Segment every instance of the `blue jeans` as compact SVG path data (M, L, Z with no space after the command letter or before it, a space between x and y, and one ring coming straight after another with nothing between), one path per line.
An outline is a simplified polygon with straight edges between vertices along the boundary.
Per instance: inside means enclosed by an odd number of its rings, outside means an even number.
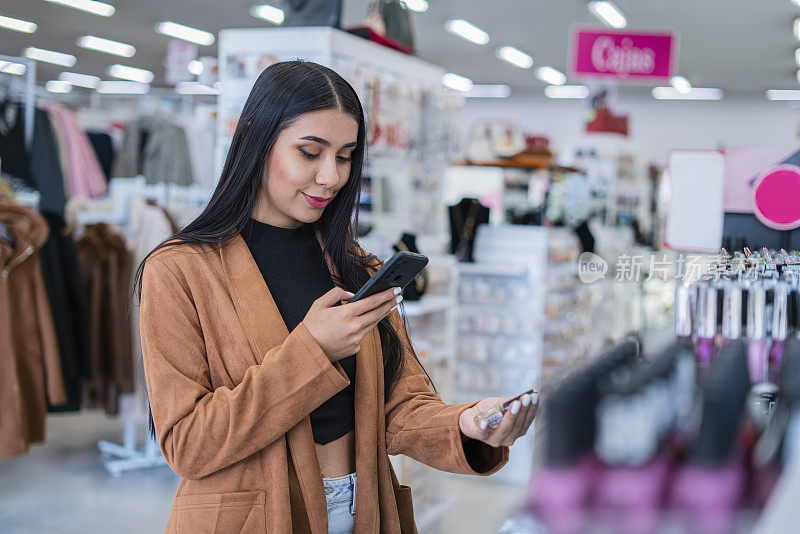
M356 500L357 479L356 474L352 473L341 477L331 478L323 478L323 482L327 504L328 534L353 534Z

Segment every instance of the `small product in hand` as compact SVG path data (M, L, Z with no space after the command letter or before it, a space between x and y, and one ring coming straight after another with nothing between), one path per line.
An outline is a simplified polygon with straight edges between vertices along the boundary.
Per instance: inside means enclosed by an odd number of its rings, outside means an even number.
M486 422L486 427L493 428L499 425L503 417L504 412L509 408L514 401L527 394L531 394L531 403L538 406L539 399L538 392L532 389L530 389L511 399L510 399L501 405L499 404L485 410L477 414L474 419L477 426L481 427L482 422Z

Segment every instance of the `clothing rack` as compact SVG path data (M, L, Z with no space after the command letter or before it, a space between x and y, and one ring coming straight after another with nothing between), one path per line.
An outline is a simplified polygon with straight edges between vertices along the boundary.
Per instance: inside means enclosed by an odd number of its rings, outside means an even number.
M135 198L151 200L161 207L166 207L173 200L184 200L201 203L207 200L210 192L198 186L181 186L163 183L147 184L143 176L131 178L113 178L109 184L109 194L106 198L92 200L79 207L75 215L79 226L98 223L115 224L123 227L129 223L129 211L130 201ZM144 422L136 418L131 417L124 419L123 444L119 444L104 440L98 440L97 446L104 459L104 467L112 476L119 477L123 472L165 465L167 464L154 440L145 429L142 448L138 448L139 434Z
M5 61L15 63L20 63L26 65L25 82L23 93L24 99L24 131L26 148L30 149L33 141L34 125L34 117L36 89L35 83L36 77L36 63L35 61L25 57L8 56L0 54L0 61ZM11 74L8 76L16 76Z

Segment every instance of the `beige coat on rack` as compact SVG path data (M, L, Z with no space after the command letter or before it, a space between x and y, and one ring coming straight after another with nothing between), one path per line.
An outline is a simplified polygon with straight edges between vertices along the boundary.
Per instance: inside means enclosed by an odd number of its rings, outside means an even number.
M327 533L326 501L308 413L350 383L339 363L332 363L302 323L290 333L243 239L239 235L222 248L193 249L186 245L167 248L150 257L144 271L140 313L142 343L147 384L157 437L168 464L181 476L167 529L169 533L243 532L254 533ZM430 391L425 373L407 350L403 374L385 401L382 366L383 360L378 330L366 335L356 356L355 419L357 489L355 531L361 533L416 533L410 488L398 484L387 454L403 454L441 470L466 474L492 474L508 461L508 447L494 448L462 437L458 422L460 413L474 404L447 405ZM407 347L410 341L398 311L391 318Z

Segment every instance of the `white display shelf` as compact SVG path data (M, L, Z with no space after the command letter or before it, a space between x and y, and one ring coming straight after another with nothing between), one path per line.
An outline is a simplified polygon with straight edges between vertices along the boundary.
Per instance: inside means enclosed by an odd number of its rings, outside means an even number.
M544 313L545 285L550 232L547 228L528 226L481 226L477 234L474 252L476 263L458 263L459 276L457 369L455 386L456 396L459 402L495 396L510 397L533 386L538 387L541 363L542 329L540 325ZM511 484L526 484L529 480L533 458L533 440L521 440L514 448L511 463L489 478ZM501 353L517 354L515 361L509 361L497 355Z
M424 315L446 311L455 306L455 299L446 295L427 295L416 301L404 301L403 306L408 317L419 317Z

